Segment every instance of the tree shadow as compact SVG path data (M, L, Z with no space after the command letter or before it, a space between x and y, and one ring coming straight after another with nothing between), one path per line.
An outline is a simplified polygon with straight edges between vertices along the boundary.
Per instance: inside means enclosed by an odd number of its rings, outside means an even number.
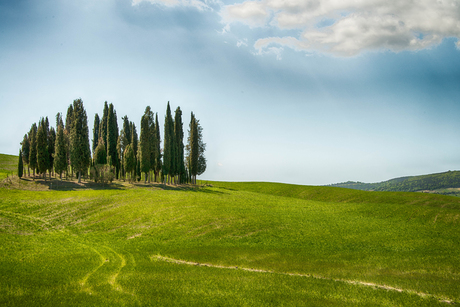
M62 180L54 178L45 180L41 178L33 180L31 179L25 179L27 180L46 188L46 187L50 190L64 191L83 190L117 190L126 189L123 185L115 182L109 183L103 184L105 183L96 183L92 181L86 181L82 179L81 183L74 181Z

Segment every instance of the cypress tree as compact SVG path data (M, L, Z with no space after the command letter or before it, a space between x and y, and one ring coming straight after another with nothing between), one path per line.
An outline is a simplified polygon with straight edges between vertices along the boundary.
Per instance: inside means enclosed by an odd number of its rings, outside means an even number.
M148 176L148 180L150 184L150 171L154 171L155 167L155 150L154 152L155 144L155 125L153 113L151 110L150 106L147 106L143 115L147 117L148 127L148 134L147 132L148 137L149 149L148 147L149 160L150 168L149 166ZM142 133L142 127L141 128L141 135ZM142 121L141 124L142 125Z
M159 173L162 169L162 159L161 146L161 142L160 127L158 119L158 114L157 112L155 116L154 137L154 142L153 147L155 159L154 171L155 175L155 182L157 182Z
M106 140L107 148L107 156L112 158L111 159L111 165L117 168L118 168L118 162L117 164L118 159L117 148L118 135L116 117L113 104L111 103L109 106L108 116L107 123L107 142Z
M102 138L105 144L107 144L108 122L108 116L109 110L107 101L105 101L104 104L102 119L100 121L100 130L98 136Z
M167 105L167 110L165 120L165 135L164 142L163 171L164 175L168 177L168 183L170 183L170 176L173 176L175 173L175 159L174 124L171 113L169 101Z
M151 152L150 135L149 119L148 114L144 114L141 119L141 127L139 152L140 162L140 171L145 173L144 183L146 183L147 179L151 166L150 156ZM150 178L149 181L150 183Z
M123 151L127 146L127 145L131 144L132 140L132 135L131 131L132 127L131 128L129 120L126 114L122 119L123 119Z
M73 106L72 104L67 108L66 123L64 133L64 134L66 141L67 165L71 165L71 130L73 114ZM68 174L68 169L66 169L66 178ZM73 168L71 171L71 175L73 176Z
M44 179L46 180L46 171L49 167L49 163L48 142L48 138L46 130L46 124L44 118L41 118L38 128L37 133L37 165L39 173L44 175Z
M134 175L136 168L136 161L133 150L131 144L129 144L126 148L124 154L124 162L125 168L127 173L130 173L131 177L131 181L134 181Z
M36 123L34 123L31 128L29 132L30 151L29 152L29 164L33 171L33 179L35 179L35 171L37 167L37 142L36 137L37 131L37 127Z
M61 123L58 127L55 145L54 162L54 164L55 172L59 173L60 178L62 181L62 172L66 170L67 168L67 149L65 137L64 132L64 127Z
M66 120L65 130L66 130L68 135L70 135L70 133L72 122L73 112L73 108L72 104L68 107L67 111Z
M198 131L197 122L192 111L191 116L191 120L189 126L187 147L186 145L187 154L186 161L190 176L191 182L192 184L196 183L196 178L198 163L198 155L199 151L198 140Z
M176 151L176 174L178 175L178 179L179 183L183 183L185 173L184 156L184 145L183 140L184 136L182 118L182 112L178 106L175 112L174 128Z
M95 151L99 141L100 119L97 113L95 115L93 127L93 131L92 148L92 152L94 156Z
M98 146L96 148L95 152L95 156L94 161L95 165L103 165L107 164L107 152L103 141L102 138L99 138Z
M89 135L89 131L87 123L87 116L81 98L73 101L73 114L71 132L71 166L79 173L78 181L80 184L82 173L86 172L90 164L90 158L91 160L90 152Z
M22 178L23 174L23 165L22 150L20 149L19 153L18 170L18 177L21 178Z
M50 181L51 179L51 173L53 169L54 163L55 148L56 134L55 130L52 126L49 130L48 137L48 149L49 159L48 168L50 176Z
M137 158L138 146L138 136L136 127L134 123L132 122L130 122L131 132L131 143L135 158L136 156Z
M28 166L28 175L30 178L29 160L30 143L27 134L25 134L22 143L21 141L22 149L22 156L23 164Z
M198 139L198 152L197 171L197 175L200 175L204 173L206 169L207 164L205 163L207 162L205 157L204 152L206 148L206 143L203 142L202 133L202 128L199 120L196 120Z
M56 131L61 124L64 127L62 116L62 114L58 112L56 115Z

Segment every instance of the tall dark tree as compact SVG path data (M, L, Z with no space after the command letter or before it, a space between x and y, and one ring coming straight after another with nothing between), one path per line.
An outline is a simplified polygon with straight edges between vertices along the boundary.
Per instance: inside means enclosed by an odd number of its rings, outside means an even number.
M176 155L175 156L176 174L178 177L178 183L182 183L185 178L184 151L184 145L183 140L184 136L182 118L182 112L178 106L175 112L174 128L175 140Z
M100 119L98 114L96 113L95 115L93 127L93 131L92 148L92 152L94 156L95 151L99 141Z
M162 169L162 159L161 146L161 142L160 127L158 119L158 113L156 113L155 118L154 138L154 142L153 147L155 157L154 170L155 178L155 182L157 182L159 173Z
M59 173L60 178L62 181L62 172L66 170L67 170L67 149L65 137L64 132L64 127L61 123L57 129L57 133L55 145L54 160L54 166L55 172Z
M123 122L123 144L122 142L123 148L123 152L127 145L131 144L132 140L132 131L131 133L132 126L131 128L130 123L127 115L126 115L122 118Z
M140 172L144 172L145 176L144 180L145 184L149 178L148 177L151 165L150 156L151 152L150 135L149 119L148 114L144 114L141 119L141 124L140 141L139 148L140 168Z
M67 165L71 165L71 130L73 114L73 106L71 103L67 110L66 119L66 121L64 133L67 149L66 147L67 159ZM68 169L66 169L66 178L68 174ZM71 171L71 175L73 176L73 168Z
M38 128L37 133L37 165L39 173L44 175L44 179L46 180L46 172L49 167L48 139L46 125L44 118L41 118Z
M200 124L200 120L196 120L197 125L198 139L198 152L197 171L197 175L202 175L205 171L207 166L207 162L204 153L206 149L206 143L203 142L202 130L203 130Z
M155 127L154 114L151 110L150 106L147 106L144 113L144 116L147 117L148 133L147 131L149 147L148 149L149 161L150 166L148 172L148 180L150 184L150 171L154 171L155 167ZM141 126L141 140L142 138L142 128ZM142 121L141 124L142 126Z
M24 166L23 168L22 150L20 149L19 153L18 170L18 177L22 179L23 173Z
M22 156L23 164L28 166L28 176L30 177L29 161L29 157L30 145L29 139L27 134L25 134L22 143L21 141L22 149Z
M62 117L62 113L59 113L59 111L56 115L56 133L58 128L61 124L64 128L63 118Z
M107 147L107 156L111 158L111 165L118 169L118 154L117 154L118 128L116 114L112 102L109 106L109 109L107 123L107 139L106 143Z
M83 105L83 101L80 99L78 99L73 101L73 114L71 132L71 162L72 168L78 172L78 181L80 184L82 174L87 172L90 162L91 157L90 153L89 132L87 121L87 115Z
M31 169L32 167L33 175L34 180L35 178L35 171L37 167L37 142L36 137L37 131L37 127L36 123L34 123L31 128L29 132L30 151L29 152L29 164Z
M164 152L163 159L163 173L167 178L168 183L170 183L170 177L175 175L175 143L174 126L174 122L172 118L170 106L168 101L166 114L165 118L164 147L163 154Z
M53 169L54 163L55 148L56 134L55 130L52 126L49 130L48 135L48 150L49 158L48 169L50 176L50 180L51 178L51 173Z
M128 172L131 176L131 180L134 181L135 174L136 168L136 161L133 150L131 144L129 144L126 148L124 154L124 163L127 174Z
M72 124L73 112L73 108L72 104L68 107L66 117L65 131L66 130L68 135L70 135L71 126Z
M137 157L138 147L138 136L137 129L134 123L132 122L130 122L131 132L131 143L132 147L135 157Z
M104 104L103 113L102 117L100 121L100 129L99 134L98 136L102 138L105 144L107 144L108 123L108 119L109 109L107 101L105 101Z
M101 138L99 138L98 146L96 148L95 152L94 161L95 165L102 165L107 164L107 152L104 143L101 136Z

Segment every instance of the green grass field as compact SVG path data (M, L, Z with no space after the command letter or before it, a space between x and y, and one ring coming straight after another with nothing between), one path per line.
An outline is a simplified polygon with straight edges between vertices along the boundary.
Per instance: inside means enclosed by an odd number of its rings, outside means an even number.
M17 174L18 156L10 155L0 154L0 180L4 179L8 176L12 176L13 172L16 176Z
M89 189L29 191L3 187L0 191L0 306L325 306L444 306L460 302L460 199L448 196L416 193L384 192L368 192L337 188L304 186L269 183L237 183L211 182L212 187L163 187L159 185L115 185L113 189Z

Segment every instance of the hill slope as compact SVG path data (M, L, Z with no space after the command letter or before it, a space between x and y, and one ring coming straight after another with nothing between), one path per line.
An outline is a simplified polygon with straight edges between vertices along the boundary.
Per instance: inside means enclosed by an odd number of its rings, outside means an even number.
M417 176L401 177L378 183L347 182L329 185L331 186L370 191L406 191L410 192L425 191L434 191L452 188L455 189L460 188L460 171L449 171L447 172ZM442 194L457 194L460 192L456 190L446 191L437 191Z
M13 173L17 175L18 157L13 155L0 154L0 180L12 175Z
M0 303L6 306L50 306L54 305L105 306L141 306L145 305L212 306L328 305L341 306L430 306L443 305L442 299L460 302L460 199L447 196L409 193L369 192L327 187L314 187L268 183L235 183L213 182L211 187L166 187L141 184L133 187L107 190L53 191L21 191L0 188Z

